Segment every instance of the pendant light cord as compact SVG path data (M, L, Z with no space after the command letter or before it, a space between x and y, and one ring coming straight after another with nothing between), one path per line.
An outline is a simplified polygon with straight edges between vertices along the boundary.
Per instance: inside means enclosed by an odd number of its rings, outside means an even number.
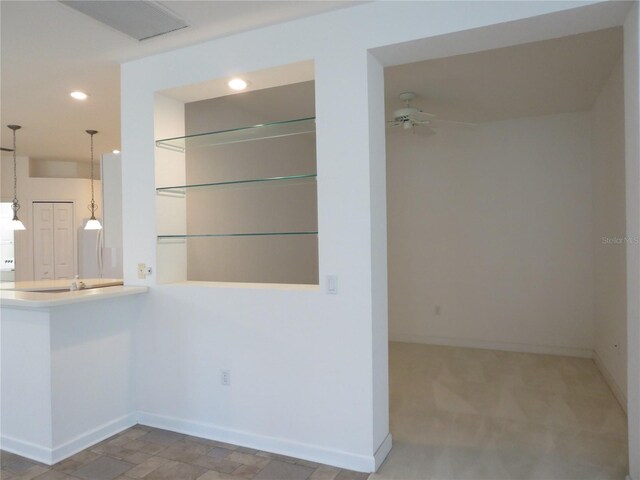
M91 220L96 220L95 215L95 210L98 208L95 202L94 187L94 135L99 132L95 130L85 130L90 136L90 147L91 159L90 157L91 165L91 202L88 207L91 213Z
M14 204L18 204L17 195L17 172L16 149L16 131L17 130L13 129L13 159L14 179L13 177L14 185L14 195L13 202Z
M90 138L91 138L90 146L91 154L91 191L92 217L94 213L95 204L94 197L94 148L93 135L95 134L91 134Z
M16 142L16 130L20 129L22 126L10 124L6 126L12 130L13 148L13 153L12 151L13 159L13 178L14 196L12 204L13 216L13 221L19 221L17 213L20 208L17 196L17 165Z

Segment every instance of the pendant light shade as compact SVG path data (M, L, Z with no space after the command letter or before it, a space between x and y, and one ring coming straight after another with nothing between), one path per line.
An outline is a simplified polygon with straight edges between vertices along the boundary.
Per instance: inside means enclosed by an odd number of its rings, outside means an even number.
M102 229L102 226L98 219L96 219L95 214L97 207L94 197L94 159L93 136L98 132L95 130L86 130L86 133L90 135L91 155L91 202L88 207L91 212L91 217L87 222L84 228L86 230L98 230Z
M13 142L13 169L14 173L13 177L14 187L14 195L12 203L13 216L12 220L9 225L9 229L14 230L25 230L25 226L19 219L17 213L20 207L17 197L17 179L16 156L16 131L22 127L18 125L7 125L8 128L12 130Z

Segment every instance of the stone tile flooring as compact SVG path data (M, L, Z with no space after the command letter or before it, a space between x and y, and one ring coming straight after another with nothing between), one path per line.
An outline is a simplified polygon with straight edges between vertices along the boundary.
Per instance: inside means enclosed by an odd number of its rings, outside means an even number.
M48 466L2 451L0 480L222 480L367 480L368 474L341 469L302 460L144 426L137 425L96 445L52 466Z

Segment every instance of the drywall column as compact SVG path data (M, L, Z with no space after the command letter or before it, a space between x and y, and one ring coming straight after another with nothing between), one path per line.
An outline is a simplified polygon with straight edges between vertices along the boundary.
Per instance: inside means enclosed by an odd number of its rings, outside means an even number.
M318 120L318 171L320 279L322 284L326 274L337 274L340 278L339 295L367 295L361 306L368 313L358 312L357 317L372 323L360 326L368 356L371 394L371 404L367 406L369 419L367 437L370 444L365 448L375 454L375 469L382 462L391 446L388 419L387 345L386 214L383 70L380 63L364 50L343 48L316 59L316 112ZM345 209L344 197L336 193L342 191L360 192L349 199L350 206ZM341 118L341 123L350 128L335 129L332 119ZM345 110L344 105L336 96L339 91L340 98L348 98L350 108ZM327 162L342 163L342 168L329 168ZM345 235L351 239L347 244L357 248L346 248ZM323 230L322 226L330 224L334 226L328 231Z
M144 263L155 268L156 250L156 206L154 164L155 145L154 118L154 91L144 85L145 78L142 76L136 77L137 82L125 77L123 72L123 79L121 83L121 102L122 162L123 242L123 277L127 285L153 285L155 276L145 280L137 279L137 263Z
M627 300L628 384L627 396L628 404L629 458L630 476L632 480L640 480L640 347L640 250L640 168L640 64L638 58L640 54L640 10L636 1L627 16L624 26L624 80L625 102L625 142L627 225L627 236L631 241L627 241Z
M391 436L389 432L388 346L388 302L387 279L387 229L386 206L386 169L384 85L384 75L383 66L370 52L367 56L368 74L367 78L369 113L368 117L369 135L370 186L371 204L370 208L371 228L371 287L373 347L372 355L373 365L373 444L377 470L391 448Z

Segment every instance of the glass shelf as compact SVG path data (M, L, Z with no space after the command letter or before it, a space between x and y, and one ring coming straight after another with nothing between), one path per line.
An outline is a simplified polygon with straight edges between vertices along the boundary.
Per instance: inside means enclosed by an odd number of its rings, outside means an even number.
M240 128L185 136L156 140L156 146L158 147L180 152L184 152L187 147L194 148L227 144L257 140L280 137L315 132L315 117L263 124Z
M158 240L169 239L184 239L193 238L216 237L245 237L268 236L284 236L307 235L317 235L318 231L304 231L300 232L264 232L242 233L232 233L210 234L189 234L167 235L157 235Z
M277 184L280 183L290 184L294 180L298 180L307 181L309 184L314 182L307 179L312 179L317 177L317 174L305 174L303 175L298 175L263 178L218 182L163 187L156 188L157 194L182 195L186 195L186 189L210 187L220 187L246 184L261 183Z

